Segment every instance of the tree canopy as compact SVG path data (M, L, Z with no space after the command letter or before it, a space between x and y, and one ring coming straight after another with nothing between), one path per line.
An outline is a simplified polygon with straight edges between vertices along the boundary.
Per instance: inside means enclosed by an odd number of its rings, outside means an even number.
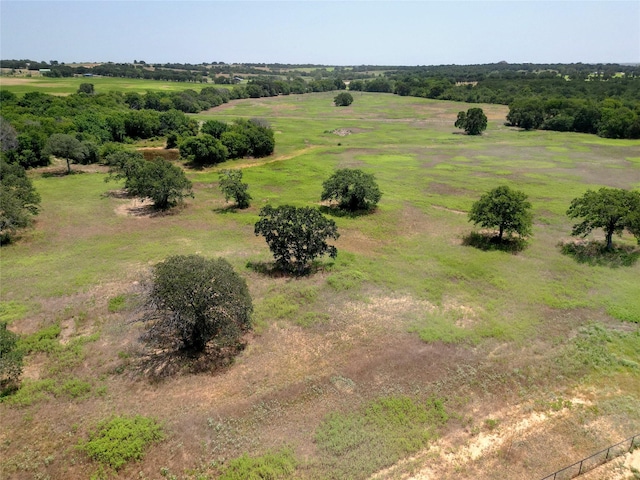
M67 166L67 172L71 173L70 161L79 162L83 160L87 152L82 143L72 135L68 134L57 133L50 136L46 143L44 150L46 154L52 155L66 160Z
M502 242L504 231L508 234L516 233L523 237L531 236L532 230L532 222L531 205L526 196L523 192L511 189L507 186L499 186L482 195L480 199L473 204L469 216L469 221L486 228L495 228L499 229L498 238Z
M480 135L487 127L487 118L482 109L480 108L471 108L466 111L468 112L460 111L457 116L457 119L455 123L455 127L463 129L469 135Z
M323 182L323 191L321 195L321 201L334 200L338 202L339 207L350 211L365 210L371 210L376 206L382 195L376 182L373 174L366 173L359 169L352 169L347 168L337 170L330 178Z
M249 207L251 196L247 191L248 189L248 184L242 182L242 170L223 170L219 175L219 182L220 188L225 197L226 201L233 199L235 202L237 207L241 209Z
M185 197L193 197L192 184L188 179L181 168L164 159L159 157L151 161L146 161L139 153L123 152L116 152L108 157L111 164L110 175L106 180L115 179L125 179L124 187L130 195L142 198L148 198L152 200L155 208L165 210L182 202Z
M32 221L32 217L38 213L38 206L40 202L40 196L36 191L22 166L15 164L11 164L0 158L0 244L10 242L18 230L29 226Z
M569 218L583 220L573 226L571 235L586 237L595 229L600 228L604 229L606 240L606 248L611 250L613 233L621 235L625 229L634 235L640 244L640 192L604 187L597 191L589 190L582 196L573 200L567 212Z
M349 106L352 102L353 104L353 97L350 93L346 92L342 92L335 96L334 98L334 102L336 106Z
M283 270L300 274L309 270L311 262L318 257L328 253L331 258L337 257L337 249L327 244L327 238L337 239L339 235L334 221L323 216L317 208L307 207L297 207L286 205L275 208L267 204L259 213L260 219L255 225L255 235L263 235L275 259L277 266Z
M149 323L149 329L144 338L152 342L162 344L173 344L177 341L183 349L203 352L209 342L214 341L219 348L236 344L244 332L251 328L252 300L245 280L235 272L232 266L224 259L208 259L198 255L180 255L170 257L153 267L152 279L142 320Z

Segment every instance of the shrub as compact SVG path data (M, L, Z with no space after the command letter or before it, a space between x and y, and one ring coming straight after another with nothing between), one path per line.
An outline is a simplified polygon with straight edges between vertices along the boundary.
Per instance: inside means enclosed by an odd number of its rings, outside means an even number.
M141 460L149 444L162 440L164 437L161 426L152 419L137 415L132 417L117 417L100 423L95 431L91 432L87 441L80 443L79 448L86 453L93 459L116 470L120 470L129 460Z
M353 101L353 96L349 93L345 92L341 92L335 97L334 98L334 102L336 106L349 106Z

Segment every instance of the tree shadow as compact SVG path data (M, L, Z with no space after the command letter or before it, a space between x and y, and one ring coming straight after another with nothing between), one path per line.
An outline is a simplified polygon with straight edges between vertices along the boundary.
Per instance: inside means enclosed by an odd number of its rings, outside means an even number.
M353 211L342 208L338 206L331 206L323 205L319 207L320 212L327 215L340 218L356 218L369 215L376 211L376 207L365 209Z
M516 254L524 250L528 244L524 238L510 236L504 237L500 240L498 236L492 233L486 232L472 232L462 238L462 245L469 246L485 251L501 251Z
M605 266L613 268L632 266L637 262L640 257L640 249L633 246L613 246L612 249L608 250L605 242L597 241L570 241L568 242L562 242L558 245L562 254L573 257L575 261L593 266Z
M143 351L132 365L132 373L144 377L153 382L160 382L167 378L179 375L186 375L204 373L223 373L234 363L236 355L246 348L246 343L239 342L235 345L223 347L208 345L204 352L196 352L189 350L169 347Z
M75 175L84 174L85 172L81 170L73 170L73 169L69 172L65 167L64 169L60 169L45 171L41 174L42 178L53 178L66 177L71 175Z
M215 213L224 214L228 214L237 213L238 211L247 210L249 207L242 208L238 206L238 205L234 203L223 207L214 208L213 210Z
M302 270L293 270L284 268L274 262L266 262L260 261L256 262L250 261L245 266L257 273L273 278L296 277L305 277L316 273L325 269L325 264L321 262L315 261L304 269Z

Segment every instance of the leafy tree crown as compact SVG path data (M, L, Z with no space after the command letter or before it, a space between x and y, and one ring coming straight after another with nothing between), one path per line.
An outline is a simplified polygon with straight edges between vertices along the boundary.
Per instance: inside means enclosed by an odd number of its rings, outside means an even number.
M323 191L321 197L321 201L334 200L338 202L340 208L352 211L373 209L376 206L382 195L376 182L373 174L366 173L359 169L350 169L346 168L337 170L332 176L323 183Z
M288 205L273 207L267 204L259 213L260 219L255 225L255 234L264 236L278 266L284 270L299 273L307 272L311 263L317 257L327 254L332 258L336 257L338 249L327 244L327 238L337 239L339 235L334 221L323 216L317 208L307 207L296 207Z
M234 271L232 266L224 259L208 259L198 255L180 255L170 257L153 268L152 280L143 320L150 322L151 327L144 338L159 343L170 343L178 340L184 348L202 352L210 341L215 340L218 346L224 346L236 344L243 333L251 327L252 302L246 282Z
M532 222L531 205L526 196L523 192L511 189L507 186L499 186L484 194L478 201L474 203L469 214L469 221L486 228L499 228L499 239L502 239L504 231L509 234L516 233L523 237L531 236L532 230Z

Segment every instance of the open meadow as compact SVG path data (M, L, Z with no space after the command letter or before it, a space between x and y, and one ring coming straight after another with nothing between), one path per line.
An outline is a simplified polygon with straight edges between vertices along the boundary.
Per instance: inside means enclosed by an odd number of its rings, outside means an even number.
M640 432L640 264L637 253L617 262L581 263L561 252L559 242L570 241L571 221L565 214L571 200L601 186L640 189L640 140L605 140L594 135L520 130L504 126L507 106L454 103L384 94L354 92L351 107L334 107L333 92L235 101L194 116L200 120L267 119L275 132L276 152L268 158L235 160L204 170L186 169L196 197L166 214L152 214L140 201L121 195L118 182L105 183L106 167L73 165L76 175L50 174L63 165L29 172L43 201L34 226L1 250L0 317L29 344L21 389L0 403L0 477L16 479L157 478L218 478L242 454L289 466L284 478L318 479L417 478L536 479ZM171 255L192 254L226 258L248 282L254 304L254 330L233 364L186 365L140 344L135 302L151 266ZM338 224L337 259L322 259L317 272L300 278L266 274L260 266L273 260L264 239L253 234L260 207L267 205L319 206ZM474 227L466 218L471 205L486 191L503 183L526 193L533 206L534 232L522 252L485 251L464 244ZM101 421L122 415L153 417L162 425L164 437L150 446L141 460L129 462L117 471L103 467L78 448ZM375 176L383 196L373 214L341 217L320 204L322 184L337 168L359 168ZM230 209L218 187L218 171L241 166L253 200L247 210ZM467 136L454 127L457 112L480 105L490 121L482 136ZM613 242L633 248L638 242L627 233ZM165 155L161 141L144 144Z

